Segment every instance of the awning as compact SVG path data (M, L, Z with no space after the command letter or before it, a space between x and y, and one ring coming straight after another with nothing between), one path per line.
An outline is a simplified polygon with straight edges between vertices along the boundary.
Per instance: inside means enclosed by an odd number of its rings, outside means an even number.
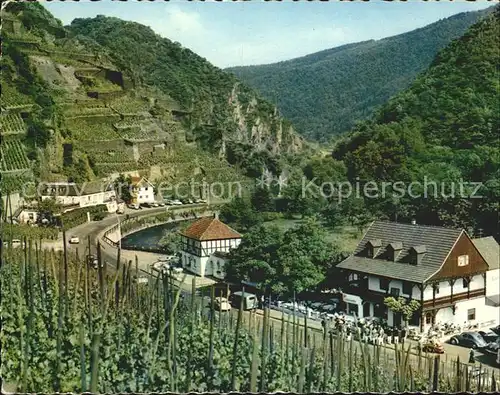
M486 304L491 306L498 307L500 306L500 294L496 294L498 295L488 296L486 298Z
M343 302L348 303L360 305L362 304L362 300L360 296L354 295L344 293L342 294Z

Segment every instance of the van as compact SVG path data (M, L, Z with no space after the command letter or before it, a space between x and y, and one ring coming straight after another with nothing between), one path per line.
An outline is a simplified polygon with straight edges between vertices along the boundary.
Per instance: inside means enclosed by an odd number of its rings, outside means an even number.
M256 295L251 293L239 291L235 292L234 292L231 298L232 305L236 308L239 308L242 301L243 299L243 310L250 310L257 309L258 307L258 299Z

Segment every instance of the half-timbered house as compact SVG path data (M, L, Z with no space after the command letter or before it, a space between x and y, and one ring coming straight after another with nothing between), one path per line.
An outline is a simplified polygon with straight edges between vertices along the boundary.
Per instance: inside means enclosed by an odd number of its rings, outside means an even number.
M346 276L347 285L344 289L344 299L348 314L354 314L360 317L378 317L387 320L389 325L398 326L402 324L401 314L396 314L385 306L384 299L389 296L402 297L419 301L421 309L413 315L410 324L424 330L431 325L438 322L448 322L462 324L467 321L475 323L487 317L499 317L499 308L486 303L486 293L488 264L468 235L464 230L422 225L375 221L371 225L353 253L337 266Z
M231 249L235 248L240 244L242 236L236 231L225 224L218 219L217 214L213 217L206 217L197 221L181 233L182 248L181 253L182 268L201 277L210 276L222 279L225 277L225 266L227 262L227 254Z

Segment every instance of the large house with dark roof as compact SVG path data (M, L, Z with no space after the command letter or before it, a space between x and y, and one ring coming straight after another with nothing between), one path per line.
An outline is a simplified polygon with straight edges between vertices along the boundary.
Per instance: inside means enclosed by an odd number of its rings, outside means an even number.
M219 220L217 214L213 217L206 217L199 220L194 223L181 233L182 248L181 253L181 261L184 269L197 275L202 277L209 276L221 279L225 278L225 266L227 262L227 254L231 249L235 248L240 244L242 235Z
M386 319L389 325L400 326L402 318L384 306L384 298L391 296L419 300L421 309L413 315L410 325L419 327L423 330L437 322L449 322L461 324L495 318L498 322L500 310L496 307L486 303L486 277L489 267L487 261L464 230L422 225L375 221L371 225L353 253L336 267L346 275L347 286L344 290L344 300L348 314L354 314L359 317L375 317Z

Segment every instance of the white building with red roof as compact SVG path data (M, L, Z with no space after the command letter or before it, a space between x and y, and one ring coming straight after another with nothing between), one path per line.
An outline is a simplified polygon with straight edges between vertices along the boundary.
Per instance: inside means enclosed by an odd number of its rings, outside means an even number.
M219 220L217 214L213 217L206 217L199 220L194 223L185 230L181 232L182 247L181 254L181 260L183 268L188 271L202 277L208 276L223 279L225 276L225 266L227 262L227 253L232 249L238 247L241 241L242 235Z

